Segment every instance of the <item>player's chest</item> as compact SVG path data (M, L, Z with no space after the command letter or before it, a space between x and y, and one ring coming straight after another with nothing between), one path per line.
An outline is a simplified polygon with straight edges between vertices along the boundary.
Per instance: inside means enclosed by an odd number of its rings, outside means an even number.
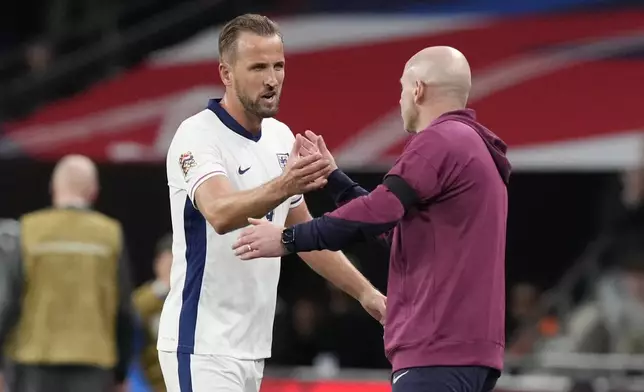
M231 180L237 185L238 189L250 189L261 185L281 175L288 159L289 151L285 151L274 143L256 143L252 142L242 144L237 148L228 152L226 159L228 175Z

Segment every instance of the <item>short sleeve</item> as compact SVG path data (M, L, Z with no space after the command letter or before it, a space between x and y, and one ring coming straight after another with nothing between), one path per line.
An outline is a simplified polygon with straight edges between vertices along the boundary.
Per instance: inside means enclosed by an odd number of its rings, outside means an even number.
M184 181L185 188L194 205L195 202L194 196L198 187L207 180L217 175L227 175L221 151L217 145L216 139L211 136L202 137L200 129L193 129L187 128L178 130L177 138L173 143L175 144L171 150L170 165L173 160L179 169Z
M290 198L290 208L294 208L300 205L304 200L304 199L303 195L299 194L301 195L296 195Z
M425 201L433 197L439 193L441 188L439 178L439 174L434 166L423 156L413 150L404 152L398 159L395 164L385 177L390 176L397 176L401 178L415 191L417 196L421 201Z

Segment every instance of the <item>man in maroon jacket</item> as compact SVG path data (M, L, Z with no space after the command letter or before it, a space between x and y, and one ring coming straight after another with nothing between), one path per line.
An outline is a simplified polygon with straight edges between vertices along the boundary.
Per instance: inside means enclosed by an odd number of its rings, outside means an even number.
M351 243L383 235L391 247L388 287L388 309L385 326L385 350L393 366L392 383L394 392L486 392L492 389L503 367L505 302L505 252L507 205L507 185L511 167L505 156L506 146L498 137L476 121L474 111L465 108L471 85L471 73L466 59L459 51L448 47L430 47L416 54L407 62L401 79L402 89L400 103L405 129L413 135L400 157L379 186L369 194L337 169L330 175L327 188L340 206L337 210L311 221L288 228L276 227L264 221L251 219L252 226L245 228L233 248L243 260L320 249L338 250ZM331 156L320 137L308 131L307 136L324 155Z

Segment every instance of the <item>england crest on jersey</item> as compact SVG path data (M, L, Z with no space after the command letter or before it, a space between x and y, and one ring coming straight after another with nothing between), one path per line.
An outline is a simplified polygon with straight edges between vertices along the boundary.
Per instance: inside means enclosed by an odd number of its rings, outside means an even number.
M289 154L287 153L278 153L277 156L278 161L281 168L284 169L287 163L289 158Z

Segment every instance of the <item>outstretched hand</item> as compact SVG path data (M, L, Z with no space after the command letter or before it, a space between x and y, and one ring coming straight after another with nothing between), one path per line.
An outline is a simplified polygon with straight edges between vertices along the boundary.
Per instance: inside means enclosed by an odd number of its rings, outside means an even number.
M242 230L239 237L232 247L236 256L243 260L248 260L265 257L278 257L283 256L287 253L282 243L282 232L284 228L275 225L264 219L260 219L248 218L251 225Z
M281 177L282 181L282 187L287 190L288 195L293 195L305 193L318 189L326 185L327 181L326 179L333 169L328 160L324 159L320 153L312 153L305 156L300 154L304 149L302 146L309 143L302 135L297 135L295 141Z
M313 132L307 129L304 134L304 139L301 143L300 148L300 153L303 157L318 154L322 155L322 158L328 161L333 171L338 168L333 157L326 145L326 144L322 136L317 135Z

